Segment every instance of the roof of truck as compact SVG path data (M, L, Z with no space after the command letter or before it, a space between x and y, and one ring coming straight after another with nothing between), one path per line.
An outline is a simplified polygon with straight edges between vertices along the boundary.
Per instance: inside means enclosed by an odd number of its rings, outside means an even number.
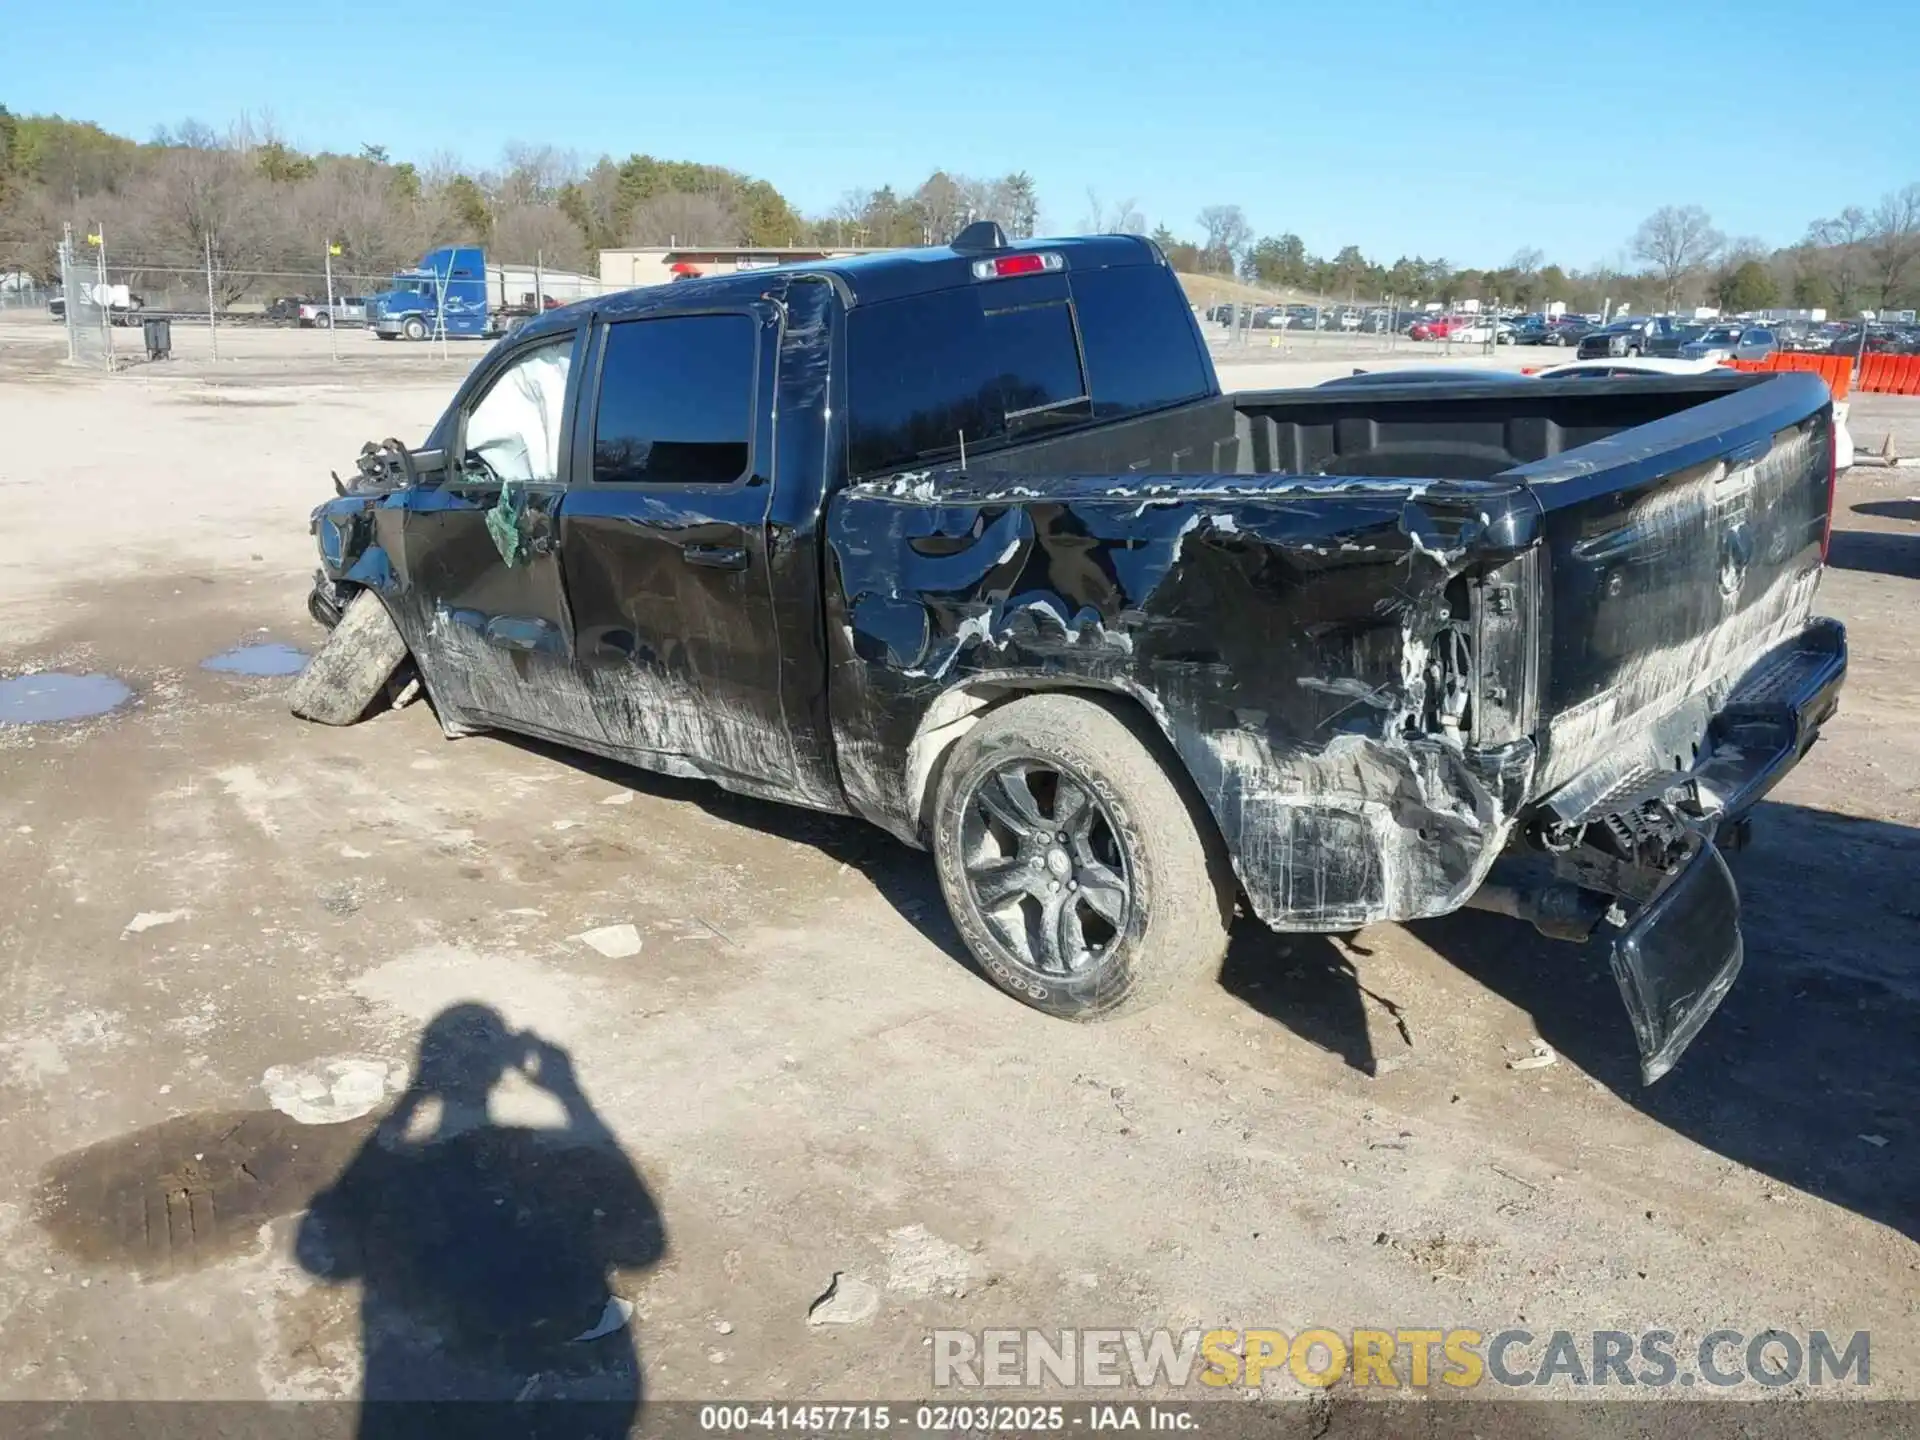
M584 309L606 316L635 316L653 311L734 305L763 295L771 277L828 275L843 285L855 304L870 304L974 283L973 264L978 261L1032 253L1059 254L1066 271L1165 262L1158 249L1142 237L1122 235L1028 240L993 249L940 247L895 250L806 261L633 289L580 301L531 320L519 333L526 336L575 324Z

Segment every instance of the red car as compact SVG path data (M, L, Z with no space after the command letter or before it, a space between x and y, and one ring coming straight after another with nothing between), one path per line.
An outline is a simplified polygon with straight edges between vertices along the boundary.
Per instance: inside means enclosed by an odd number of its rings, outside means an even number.
M1444 340L1452 330L1468 328L1473 322L1473 317L1441 315L1418 321L1408 330L1409 338L1416 340Z

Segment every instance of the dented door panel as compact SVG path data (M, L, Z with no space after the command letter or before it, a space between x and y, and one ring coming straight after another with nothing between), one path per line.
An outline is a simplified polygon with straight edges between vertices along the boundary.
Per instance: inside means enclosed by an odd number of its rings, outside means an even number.
M565 573L577 629L575 661L584 709L577 718L595 749L648 767L702 776L747 793L836 809L837 800L798 752L785 714L781 635L776 621L769 524L776 478L775 394L781 357L783 308L768 299L748 308L712 314L751 320L757 333L749 359L751 435L738 477L723 483L608 483L587 464L593 435L583 415L580 465L565 506L563 532Z

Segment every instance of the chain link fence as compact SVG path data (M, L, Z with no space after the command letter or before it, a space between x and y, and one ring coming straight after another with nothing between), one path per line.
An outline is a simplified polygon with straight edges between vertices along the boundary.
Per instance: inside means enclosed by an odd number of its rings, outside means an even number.
M58 248L61 283L58 312L65 325L69 362L90 368L111 369L113 362L113 326L116 319L130 314L130 307L123 298L116 318L115 305L116 292L107 275L103 251L78 252L70 234L62 239Z
M123 253L96 235L63 237L58 246L58 275L52 288L19 271L0 288L0 306L21 312L36 308L67 327L69 358L76 364L113 369L117 328L122 366L145 351L138 335L126 333L150 319L167 319L174 342L186 341L188 353L221 359L224 334L227 359L261 350L235 336L264 330L319 331L309 342L285 342L286 352L350 358L372 342L373 298L411 290L423 302L410 305L423 323L407 326L389 338L430 341L436 354L455 355L468 341L489 339L543 310L587 297L629 289L631 285L549 268L537 256L533 264L487 264L487 324L480 333L460 333L475 327L450 322L457 308L472 316L474 297L454 295L452 283L429 284L418 270L369 270L340 263L327 243L316 241L311 268L261 269L234 265L211 242L197 255Z
M42 284L38 278L23 269L0 270L0 314L36 312L44 314L51 295L57 292Z

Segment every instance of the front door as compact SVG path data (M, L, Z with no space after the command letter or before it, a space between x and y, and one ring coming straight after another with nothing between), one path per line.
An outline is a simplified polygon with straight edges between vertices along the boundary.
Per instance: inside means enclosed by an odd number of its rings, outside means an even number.
M763 302L746 307L615 321L599 331L590 387L577 424L572 488L563 509L563 564L576 627L575 666L606 751L648 768L702 776L747 793L814 804L812 776L801 773L782 696L781 654L769 570L767 522L773 489L773 419L781 324L779 307Z
M429 692L448 720L529 731L565 740L571 722L555 706L572 689L570 668L573 639L561 568L558 519L570 449L569 425L584 331L535 339L489 359L450 431L444 480L406 493L401 547L406 628Z

